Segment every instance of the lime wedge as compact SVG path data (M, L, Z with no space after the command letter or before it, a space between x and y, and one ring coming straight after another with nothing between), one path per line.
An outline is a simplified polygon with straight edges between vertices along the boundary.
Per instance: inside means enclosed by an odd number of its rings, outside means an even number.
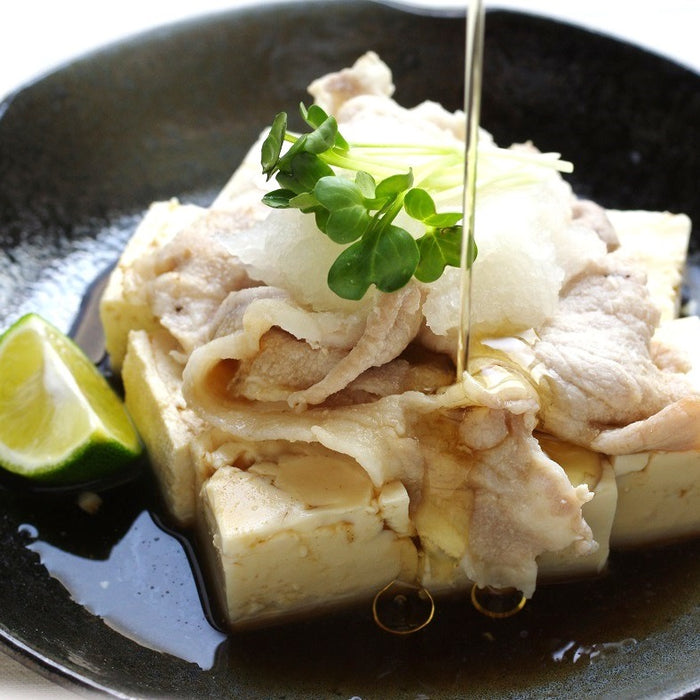
M0 465L9 471L42 483L68 484L95 480L114 473L141 453L142 447L139 438L121 401L98 370L74 342L38 315L29 314L16 321L0 338Z

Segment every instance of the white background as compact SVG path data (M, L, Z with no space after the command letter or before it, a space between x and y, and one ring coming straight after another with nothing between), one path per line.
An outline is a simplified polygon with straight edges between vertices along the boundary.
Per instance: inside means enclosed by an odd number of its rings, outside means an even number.
M15 0L11 3L5 0L0 11L0 98L48 71L94 48L156 26L208 13L223 11L240 4L252 4L254 0L133 0L106 3L99 0ZM625 39L675 60L700 72L700 0L664 0L659 3L640 0L485 0L486 7L512 8L566 20ZM3 654L0 647L0 697L77 697L45 680ZM406 4L420 4L454 8L466 6L468 0L406 0Z

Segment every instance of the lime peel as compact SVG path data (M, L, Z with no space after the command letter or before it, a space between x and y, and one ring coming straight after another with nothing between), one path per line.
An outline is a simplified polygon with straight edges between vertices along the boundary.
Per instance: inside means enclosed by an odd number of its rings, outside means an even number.
M113 474L140 455L143 449L138 435L122 402L99 371L74 342L37 314L27 314L14 323L0 338L0 466L13 473L43 483L69 484L96 480Z

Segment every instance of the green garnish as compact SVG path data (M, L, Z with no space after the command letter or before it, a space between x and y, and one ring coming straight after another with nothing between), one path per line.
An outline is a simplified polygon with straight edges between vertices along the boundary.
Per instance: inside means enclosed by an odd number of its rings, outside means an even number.
M327 279L330 289L344 299L360 300L373 283L382 292L392 292L401 288L414 276L421 282L433 282L442 275L446 266L459 267L462 232L462 212L438 212L436 200L452 197L463 188L464 153L456 147L418 144L349 144L339 132L336 119L315 104L308 108L301 104L301 116L312 130L298 136L287 131L287 113L278 113L262 146L261 159L262 170L269 180L274 176L281 187L264 196L263 202L274 208L295 208L314 216L317 227L333 241L345 247L330 268ZM494 148L488 151L522 163L568 170L570 164L558 160L557 154L525 154ZM401 211L424 226L423 234L417 239L394 221ZM475 246L469 251L467 264L471 266L478 253ZM516 171L513 183L527 180L527 173ZM292 145L283 153L284 142Z
M360 300L372 283L383 292L393 292L404 286L414 274L420 281L429 282L439 278L446 265L460 266L459 255L462 227L457 224L462 218L461 212L438 214L435 203L426 189L414 187L413 169L401 174L391 174L377 182L366 166L375 165L375 171L382 171L382 163L372 162L358 150L357 156L339 132L336 120L316 104L307 109L302 104L300 113L312 131L299 136L287 133L287 113L277 114L262 147L261 167L269 179L274 175L281 187L262 198L267 205L277 208L296 208L306 213L313 213L319 229L335 242L347 246L339 255L328 272L328 285L340 298ZM423 223L427 230L418 241L405 229L392 223L402 209L411 217ZM355 171L354 179L335 173L332 166ZM291 141L292 145L283 156L282 149L285 141Z

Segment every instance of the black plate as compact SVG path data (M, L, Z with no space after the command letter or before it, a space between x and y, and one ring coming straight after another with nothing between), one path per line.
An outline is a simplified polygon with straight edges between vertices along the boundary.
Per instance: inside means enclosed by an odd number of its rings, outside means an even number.
M483 618L465 601L440 604L436 621L422 633L401 639L379 632L365 608L328 620L225 638L214 655L211 628L202 620L197 597L183 598L176 591L192 585L188 568L170 566L183 557L176 541L143 521L159 509L147 475L106 492L99 514L90 517L75 506L74 497L24 493L0 484L0 633L13 653L52 678L128 696L322 697L619 697L680 696L700 687L700 655L698 650L700 557L697 543L612 556L609 574L599 580L540 589L521 615L501 622ZM35 310L69 330L90 282L113 261L150 200L174 197L205 204L227 179L252 141L278 110L295 108L311 78L351 63L366 50L376 49L394 70L398 101L408 105L430 98L457 109L462 100L463 21L456 18L422 17L371 3L264 5L159 30L106 49L67 66L7 98L0 108L0 320L4 326L24 311ZM577 164L573 182L579 193L610 207L682 210L699 222L700 78L687 70L623 43L544 19L504 12L488 13L483 123L501 143L529 139ZM197 649L208 638L210 660L165 648L145 632L118 633L124 611L145 597L152 612L162 611L175 631L167 635ZM98 601L49 575L38 554L57 577L69 581L71 566L84 561L103 590L121 578L131 578L125 598ZM117 570L119 555L125 559L129 576ZM696 255L700 237L695 229L692 247ZM153 553L164 542L167 552Z

